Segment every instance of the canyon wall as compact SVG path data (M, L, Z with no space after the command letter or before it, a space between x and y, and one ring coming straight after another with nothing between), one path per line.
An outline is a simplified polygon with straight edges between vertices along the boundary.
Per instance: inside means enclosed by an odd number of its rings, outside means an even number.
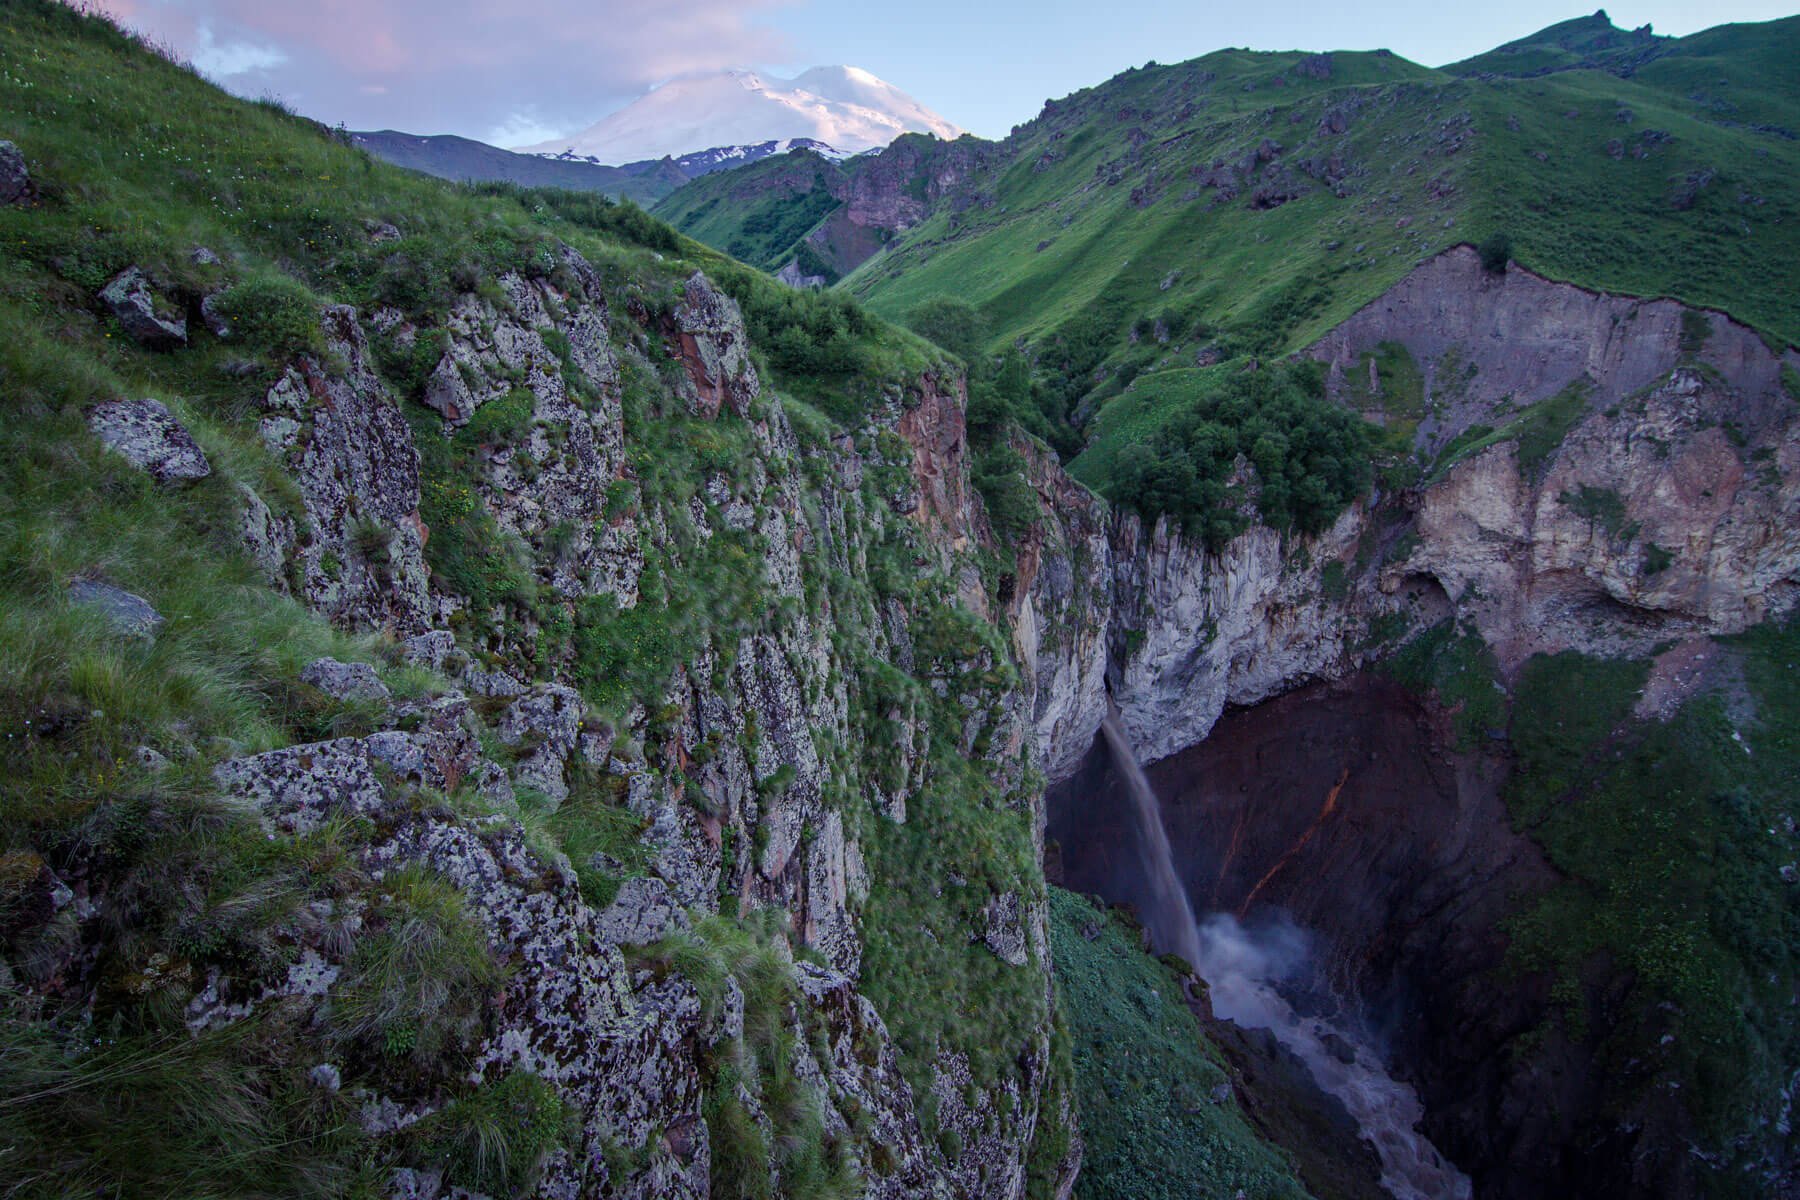
M430 709L393 708L376 734L235 759L218 769L222 787L259 808L270 829L302 830L354 813L384 830L362 859L377 874L428 865L461 887L510 977L485 1018L477 1071L530 1070L581 1116L582 1140L549 1165L538 1194L700 1198L718 1177L720 1108L779 1142L810 1122L873 1196L1066 1194L1080 1158L1070 1094L1050 1062L1051 994L1035 749L1087 714L1034 714L1040 698L1093 693L1105 662L1099 625L1055 648L1022 636L1018 669L987 617L1010 605L1028 630L1043 612L1059 629L1088 602L1087 573L1106 560L1099 505L1072 505L1068 536L1032 546L1027 583L1006 599L989 596L969 557L989 534L968 474L961 381L946 366L876 382L866 425L845 437L798 430L757 372L738 305L697 272L662 311L613 290L567 246L555 271L535 279L511 273L460 297L436 329L389 310L324 314L328 356L300 356L262 399L261 432L298 499L244 486L243 538L270 582L352 629L383 629L444 683ZM772 1064L747 1042L744 994L668 968L669 945L690 955L740 954L708 920L756 921L758 911L783 914L783 930L759 953L785 956L788 998L775 1018L792 1063ZM547 852L516 824L517 812L617 806L638 835L574 863ZM195 1020L222 1025L280 997L220 974ZM368 1104L413 1122L433 1111L431 1088L399 1075ZM325 1005L354 942L303 938ZM416 355L431 347L411 414L374 364ZM998 998L1009 1025L954 1025L961 987ZM405 800L420 787L452 794L477 782L491 817ZM674 670L667 693L635 697L623 677L660 653ZM435 1170L396 1181L397 1194L434 1197L459 1183ZM949 829L980 834L960 851L924 855ZM432 539L453 539L460 556L426 562ZM770 1092L791 1070L804 1102ZM1051 465L1039 464L1045 488L1072 488ZM755 1166L785 1188L781 1155Z

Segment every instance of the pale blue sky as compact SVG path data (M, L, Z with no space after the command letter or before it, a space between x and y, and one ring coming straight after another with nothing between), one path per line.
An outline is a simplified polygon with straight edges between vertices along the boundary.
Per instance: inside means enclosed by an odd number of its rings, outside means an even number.
M1097 4L1090 0L1035 0L1029 3L982 0L914 0L902 5L884 5L877 21L863 4L810 3L771 15L770 23L787 33L800 52L794 64L831 61L860 66L907 90L947 118L986 137L998 137L1037 113L1045 99L1063 96L1150 60L1180 62L1229 45L1265 50L1389 49L1416 62L1435 67L1470 56L1547 26L1594 10L1551 0L1518 0L1503 4L1445 3L1441 0L1397 0L1379 5L1293 0L1274 3L1183 3L1173 0ZM1794 14L1795 1L1737 0L1705 4L1654 0L1606 8L1615 25L1630 29L1651 22L1659 34L1685 34L1730 21L1761 21Z
M1333 0L1283 0L1279 3L1063 0L728 0L96 0L125 23L190 57L199 68L241 95L276 95L316 119L362 129L391 127L418 133L457 133L509 146L576 132L670 76L747 65L789 75L814 65L849 64L874 72L973 133L996 138L1037 114L1045 99L1060 97L1147 61L1177 62L1228 46L1310 50L1387 48L1424 65L1443 65L1584 12L1557 0L1480 5L1401 0L1370 7ZM1651 22L1661 34L1682 34L1719 23L1786 16L1800 0L1727 0L1706 4L1646 0L1608 10L1624 28Z

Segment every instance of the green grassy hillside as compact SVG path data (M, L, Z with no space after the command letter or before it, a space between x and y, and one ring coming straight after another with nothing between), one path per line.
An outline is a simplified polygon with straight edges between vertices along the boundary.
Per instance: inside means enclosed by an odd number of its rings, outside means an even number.
M1211 364L1300 350L1389 288L1422 260L1458 243L1486 244L1544 276L1617 293L1675 298L1728 312L1778 343L1800 342L1792 269L1800 260L1800 140L1800 18L1714 29L1679 40L1620 30L1599 14L1560 24L1439 72L1381 52L1308 55L1227 50L1168 67L1152 63L1062 100L969 160L969 170L839 286L883 315L917 324L932 305L965 304L975 358L1022 346L1035 378L1025 424L1079 459L1077 473L1117 498L1112 466L1126 442L1152 442ZM664 202L675 223L770 266L794 253L744 231L746 222L787 236L828 210L814 190L792 200L766 176L744 176L745 208L728 172ZM1106 410L1135 383L1157 397L1133 399L1129 418ZM886 182L890 193L925 196L922 177ZM941 310L919 326L943 330Z
M1230 1094L1228 1064L1206 1038L1186 1003L1181 977L1137 947L1138 934L1079 895L1058 890L1053 891L1051 935L1058 972L1058 992L1080 1094L1097 1100L1084 1108L1084 1166L1074 1194L1082 1200L1168 1200L1244 1196L1264 1200L1306 1197L1288 1155L1262 1140Z
M830 161L811 151L801 150L766 158L749 165L700 177L657 202L651 212L691 237L763 270L774 271L793 259L799 242L842 203L852 167Z

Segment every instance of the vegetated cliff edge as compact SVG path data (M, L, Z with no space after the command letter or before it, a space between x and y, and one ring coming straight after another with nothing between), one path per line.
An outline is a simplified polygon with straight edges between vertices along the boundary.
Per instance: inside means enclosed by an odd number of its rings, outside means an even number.
M1349 962L1338 978L1349 987L1428 986L1440 1047L1405 1049L1431 1103L1434 1137L1476 1175L1481 1194L1526 1195L1566 1186L1642 1195L1688 1194L1698 1175L1774 1186L1792 1170L1775 1128L1794 1063L1777 1015L1794 963L1765 957L1736 928L1734 889L1753 891L1770 934L1792 920L1793 896L1777 866L1794 856L1792 802L1773 781L1792 761L1777 684L1733 684L1734 673L1781 669L1778 631L1743 646L1714 639L1783 626L1800 594L1800 353L1776 351L1729 318L1667 301L1605 297L1513 268L1495 273L1464 247L1429 260L1307 352L1327 367L1328 393L1382 424L1414 461L1312 538L1255 525L1212 550L1170 522L1114 513L1096 547L1107 685L1142 759L1152 763L1204 743L1225 711L1252 707L1309 682L1349 679L1371 663L1399 676L1431 713L1429 745L1393 752L1443 757L1438 817L1421 816L1417 834L1393 830L1381 766L1350 766L1360 781L1338 806L1318 804L1339 780L1293 763L1295 788L1270 790L1249 833L1238 795L1210 792L1175 838L1225 838L1241 855L1242 889L1197 858L1190 864L1215 904L1279 903L1313 915ZM1070 677L1039 700L1075 737L1092 728L1104 685ZM1689 939L1696 975L1676 979L1631 945L1664 937ZM1775 841L1747 847L1708 790L1733 791ZM1363 861L1380 883L1354 904L1316 889ZM1664 825L1687 812L1685 847L1626 831L1642 820ZM1310 700L1286 715L1295 730L1344 722ZM1578 936L1553 923L1590 902L1573 896L1604 896ZM1741 1028L1721 1034L1708 1011L1715 1003L1744 1014ZM1387 692L1351 680L1352 695L1379 709ZM1630 809L1614 781L1651 778ZM1053 740L1053 777L1081 755ZM1345 733L1379 751L1387 725ZM1158 777L1174 796L1186 777L1173 765ZM1664 879L1661 892L1640 889L1643 871ZM1630 1073L1600 1063L1634 1054Z
M324 1194L1066 1196L1081 1158L1068 1057L1054 1030L1031 682L1062 669L1011 649L997 624L1034 594L1031 579L1004 596L984 564L992 540L968 474L958 368L918 339L777 286L602 202L452 190L385 169L277 108L239 104L100 22L45 3L4 16L5 241L0 372L9 401L4 499L8 739L0 929L5 951L5 1186L29 1195L66 1186L243 1194L299 1186ZM119 136L148 88L167 114L128 171L62 152L78 135ZM195 172L227 182L204 197L172 182ZM802 320L837 331L829 346L795 335Z

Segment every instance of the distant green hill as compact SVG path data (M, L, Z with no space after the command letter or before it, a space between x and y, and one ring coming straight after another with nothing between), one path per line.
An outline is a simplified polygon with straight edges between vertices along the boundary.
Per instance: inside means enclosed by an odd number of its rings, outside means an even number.
M844 201L853 168L802 149L696 179L654 205L652 212L703 242L772 273L795 258L797 244Z
M695 182L663 201L655 211L694 236L771 270L798 259L800 272L832 277L857 255L820 262L808 256L848 211L858 214L865 256L839 285L888 318L909 319L929 303L966 302L982 350L1021 346L1033 369L1039 432L1061 430L1065 453L1106 432L1090 418L1140 376L1301 348L1389 288L1419 262L1459 242L1480 243L1548 277L1630 295L1666 295L1728 312L1778 342L1800 342L1793 273L1800 262L1800 18L1717 28L1682 39L1617 29L1603 13L1560 24L1439 71L1385 53L1218 52L1170 67L1151 63L1054 103L998 144L964 139L954 164L905 146L843 166L770 161ZM886 161L899 149L915 169L901 172Z

